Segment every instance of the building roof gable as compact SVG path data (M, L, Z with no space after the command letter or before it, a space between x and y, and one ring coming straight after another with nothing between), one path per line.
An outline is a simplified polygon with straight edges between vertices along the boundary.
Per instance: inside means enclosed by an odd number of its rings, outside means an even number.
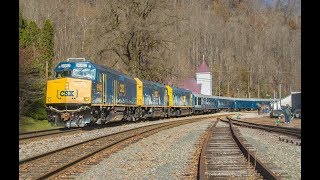
M204 60L202 63L198 68L197 73L202 72L210 72L210 70L206 62Z

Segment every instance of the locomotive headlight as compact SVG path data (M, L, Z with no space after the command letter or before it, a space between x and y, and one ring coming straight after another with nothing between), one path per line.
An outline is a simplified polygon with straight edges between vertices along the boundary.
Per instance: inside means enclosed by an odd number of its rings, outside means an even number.
M49 97L48 99L49 103L51 101L51 97Z
M66 82L65 87L66 90L70 89L69 88L69 82Z
M89 101L89 97L84 97L84 101Z

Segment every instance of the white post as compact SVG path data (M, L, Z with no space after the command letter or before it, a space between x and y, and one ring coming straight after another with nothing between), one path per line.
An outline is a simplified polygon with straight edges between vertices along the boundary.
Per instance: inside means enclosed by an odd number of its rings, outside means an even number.
M279 93L280 105L280 109L281 107L281 85L283 84L279 84Z

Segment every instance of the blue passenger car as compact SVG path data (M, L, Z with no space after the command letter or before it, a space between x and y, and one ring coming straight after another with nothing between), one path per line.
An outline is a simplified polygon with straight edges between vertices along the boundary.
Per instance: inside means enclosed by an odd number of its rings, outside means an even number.
M235 109L238 110L254 110L258 108L258 104L262 105L266 105L270 106L270 101L269 99L265 99L251 98L250 99L244 98L236 98Z
M193 98L194 98L193 102L194 112L197 114L203 113L207 113L216 112L218 109L218 99L213 96L204 95L200 94L193 94Z
M214 96L218 101L218 109L222 110L223 109L230 110L228 109L233 109L235 106L235 98L227 97Z
M248 109L248 110L252 108L252 106L253 102L248 99L240 98L236 98L235 103L235 109L237 110L241 110Z

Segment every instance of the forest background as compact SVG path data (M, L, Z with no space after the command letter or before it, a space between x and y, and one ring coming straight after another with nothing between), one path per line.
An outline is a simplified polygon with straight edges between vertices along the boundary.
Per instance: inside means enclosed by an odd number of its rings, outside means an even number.
M275 92L279 99L279 85L281 84L282 97L289 95L291 91L301 91L301 0L151 0L19 0L19 116L37 119L46 119L45 102L46 62L49 70L48 79L54 79L53 69L57 63L71 57L82 57L124 73L133 77L165 83L170 81L174 83L189 77L194 77L198 66L205 60L212 72L212 94L221 96L273 98Z

